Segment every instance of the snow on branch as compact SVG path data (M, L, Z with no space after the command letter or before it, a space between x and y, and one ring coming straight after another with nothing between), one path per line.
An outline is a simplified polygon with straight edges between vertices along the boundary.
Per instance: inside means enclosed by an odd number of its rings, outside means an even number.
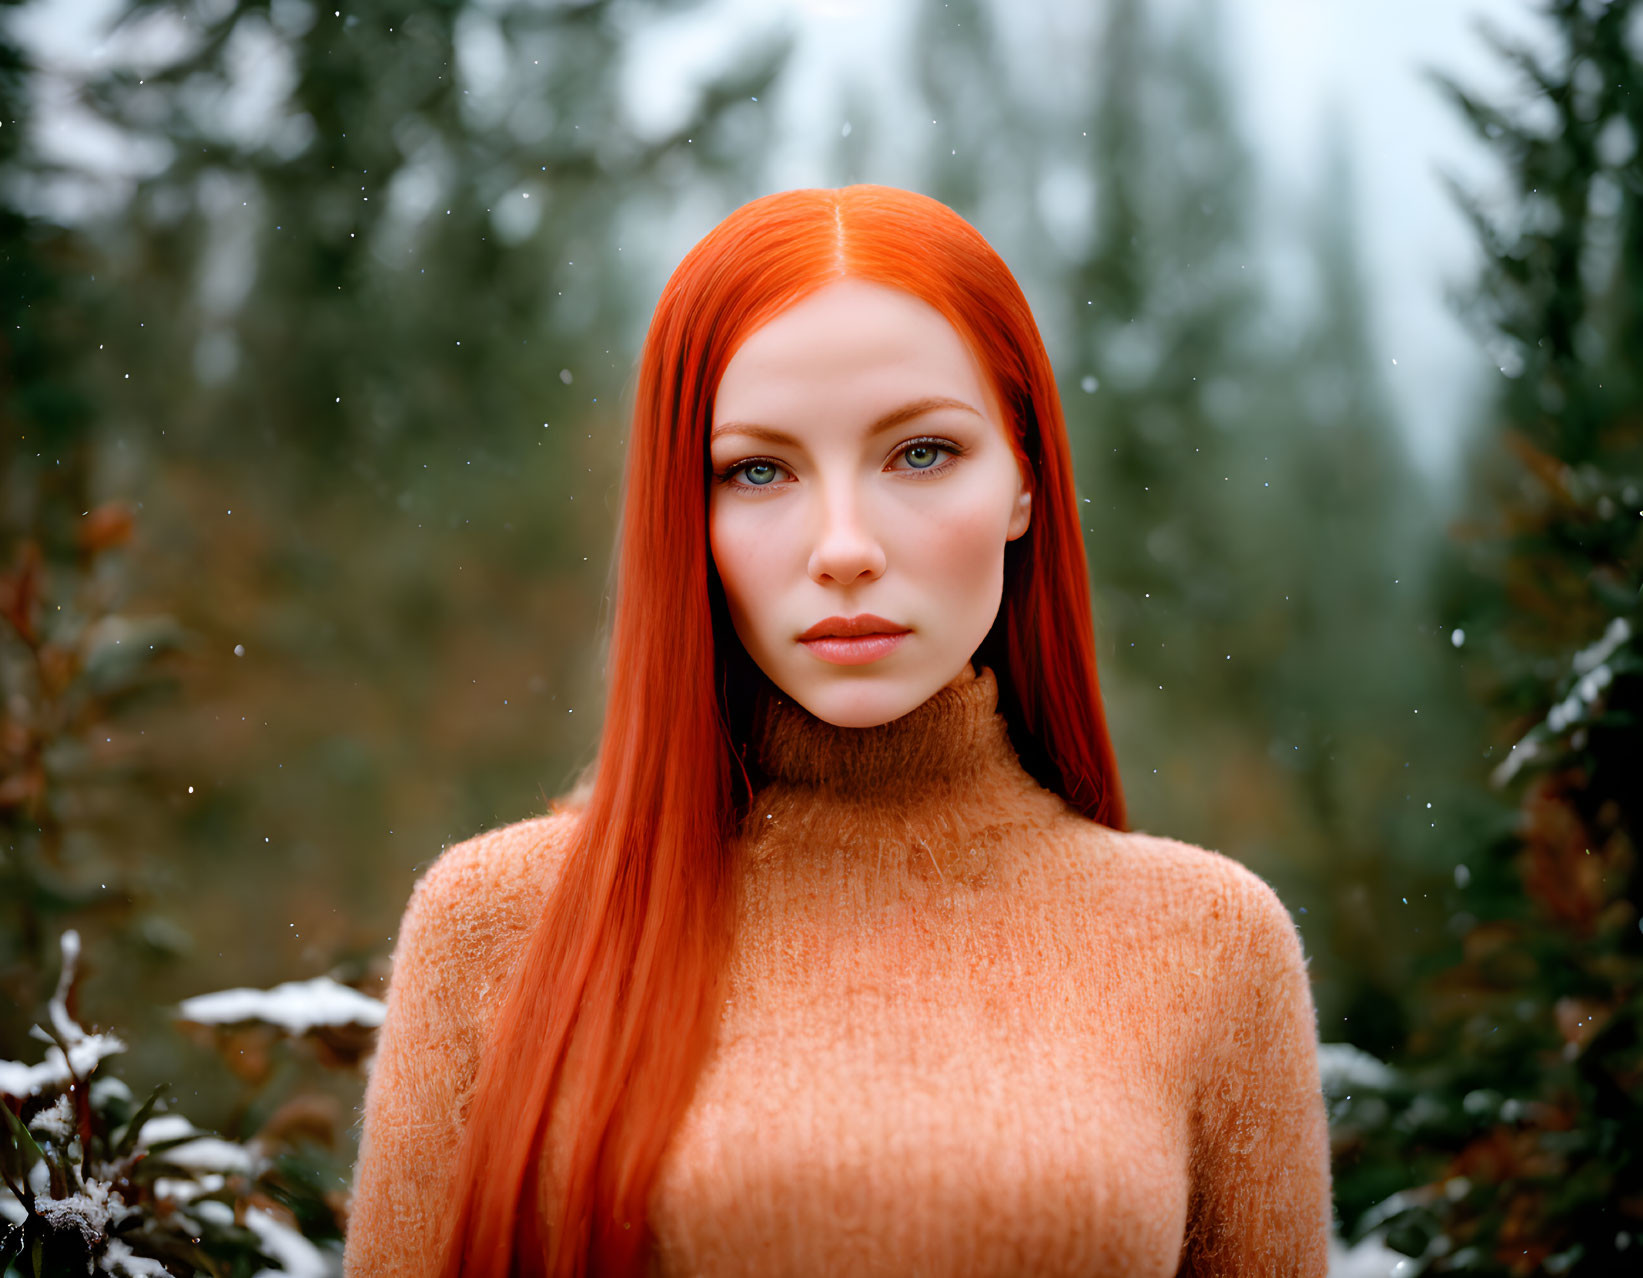
M126 1050L126 1044L114 1034L89 1033L73 1019L67 1009L67 996L73 985L80 949L78 932L70 928L61 935L62 966L59 981L49 1004L48 1015L53 1030L49 1032L37 1024L30 1029L31 1036L50 1044L42 1062L32 1066L9 1060L0 1060L0 1093L20 1099L27 1099L55 1087L89 1075L102 1059Z
M178 1018L197 1024L223 1026L249 1022L275 1025L296 1037L316 1029L352 1027L375 1028L383 1023L385 1003L324 976L305 981L287 982L266 990L247 987L230 989L191 997L178 1004Z

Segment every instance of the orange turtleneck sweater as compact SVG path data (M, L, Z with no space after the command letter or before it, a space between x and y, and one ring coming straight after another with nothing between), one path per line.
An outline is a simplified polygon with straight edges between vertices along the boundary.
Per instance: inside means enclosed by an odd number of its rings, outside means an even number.
M830 726L785 697L765 697L755 718L755 755L767 777L738 845L743 887L719 1039L661 1167L650 1203L658 1272L665 1275L1113 1275L1324 1275L1331 1214L1329 1151L1306 959L1290 916L1266 882L1227 857L1167 838L1110 830L1082 816L1024 772L1007 738L992 670L982 666L893 723L861 730ZM441 1243L464 1114L494 1010L578 815L567 810L482 834L443 853L414 887L395 949L386 1017L367 1088L345 1261L347 1278L421 1274Z

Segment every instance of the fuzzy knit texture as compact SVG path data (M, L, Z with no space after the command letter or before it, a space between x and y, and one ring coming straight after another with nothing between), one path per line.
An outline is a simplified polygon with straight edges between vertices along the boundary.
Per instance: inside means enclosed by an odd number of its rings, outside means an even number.
M737 844L741 889L728 992L716 1043L650 1198L656 1273L667 1275L1123 1276L1325 1274L1332 1197L1327 1126L1317 1064L1315 1014L1300 937L1286 909L1264 880L1228 857L1166 837L1113 831L1084 817L1025 773L1008 738L992 670L971 668L908 715L873 729L839 729L778 694L760 699L753 743L767 783ZM578 814L564 811L490 831L445 851L415 885L395 947L386 1018L369 1080L345 1261L347 1278L423 1274L447 1228L455 1159L480 1054L511 964L539 912Z

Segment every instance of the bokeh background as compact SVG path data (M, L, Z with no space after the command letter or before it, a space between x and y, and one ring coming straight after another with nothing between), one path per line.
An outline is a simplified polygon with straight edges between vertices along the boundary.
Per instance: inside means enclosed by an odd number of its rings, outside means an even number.
M179 1022L182 998L323 976L381 998L396 925L416 876L452 841L542 811L594 752L631 372L655 297L683 252L734 207L776 188L872 181L924 190L970 218L1017 272L1057 367L1086 518L1102 681L1134 826L1224 851L1268 878L1292 911L1309 955L1334 1130L1340 1273L1631 1274L1643 1253L1643 889L1637 865L1643 552L1643 3L1631 1L905 0L424 0L40 0L5 8L0 51L0 1059L33 1063L66 927L83 939L77 1015L126 1039L117 1067L137 1095L158 1086L202 1128L240 1141L307 1106L289 1166L331 1215L269 1189L332 1265L355 1146L363 1057L320 1035Z

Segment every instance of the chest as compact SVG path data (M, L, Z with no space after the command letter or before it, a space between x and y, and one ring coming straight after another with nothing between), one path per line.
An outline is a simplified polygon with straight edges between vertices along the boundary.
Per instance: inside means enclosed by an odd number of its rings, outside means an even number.
M792 883L756 885L743 910L718 1043L661 1169L650 1213L664 1273L675 1274L1172 1275L1176 1270L1188 1204L1187 1100L1180 1080L1189 1047L1174 1029L1171 958L1142 939L1043 893L971 889L935 876L930 883L908 878L887 893L815 891Z

